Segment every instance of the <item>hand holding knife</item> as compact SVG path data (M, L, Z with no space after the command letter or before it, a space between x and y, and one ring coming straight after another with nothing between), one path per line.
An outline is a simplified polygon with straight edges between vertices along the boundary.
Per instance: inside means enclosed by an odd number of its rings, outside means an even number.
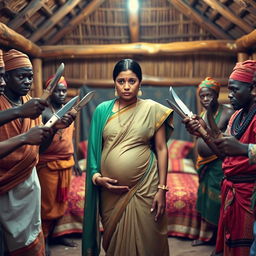
M95 96L95 91L92 91L88 93L69 111L70 114L75 116L91 99Z
M67 113L68 113L71 108L73 107L76 102L78 98L78 96L73 97L70 101L69 101L60 109L55 113L52 116L47 122L44 126L47 127L51 127L60 119Z
M175 92L171 86L170 88L170 92L171 100L166 99L168 103L179 116L183 119L187 116L191 118L192 118L193 114L188 108L182 101ZM220 158L224 158L224 156L218 149L216 145L213 140L214 140L214 138L210 136L206 129L205 129L200 125L198 129L197 130L200 135L205 142L214 153L215 154Z

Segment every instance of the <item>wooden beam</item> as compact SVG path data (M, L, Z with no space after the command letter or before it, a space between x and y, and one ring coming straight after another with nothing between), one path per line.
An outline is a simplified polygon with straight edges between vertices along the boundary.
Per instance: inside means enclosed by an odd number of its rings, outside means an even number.
M233 39L233 38L222 30L216 25L204 17L202 16L197 12L190 6L182 0L169 0L170 3L178 10L182 13L189 18L193 19L195 23L196 23L208 31L217 38L222 39Z
M24 37L8 27L4 24L0 22L0 44L2 44L2 46L9 48L14 48L23 52L31 56L36 57L40 57L41 53L41 48L36 45L29 40Z
M143 75L142 85L155 86L175 86L173 87L180 86L196 86L202 81L202 77L185 78L183 77L172 78L162 77L158 77L146 75ZM66 80L69 85L74 88L79 88L84 85L91 87L100 87L98 88L107 87L112 88L114 87L114 83L112 79L77 79L65 77ZM219 78L215 78L217 81L221 83L221 85L226 86L227 84L227 78L221 77Z
M236 47L234 41L222 40L209 40L207 41L201 41L179 42L167 43L163 44L145 43L119 44L95 45L65 45L45 46L41 46L42 52L42 58L50 59L55 58L65 59L66 58L71 58L102 57L102 55L112 56L125 55L141 55L150 56L159 55L164 56L168 55L183 54L217 53L221 53L225 55L236 55Z
M129 23L130 39L131 43L134 43L139 41L139 20L138 11L128 10L129 14Z
M230 10L228 7L222 4L218 1L214 0L202 0L206 3L213 9L219 12L224 17L228 20L235 24L247 33L250 33L253 29L253 27L246 22L241 19L236 15L232 12Z
M48 0L33 0L35 1L31 1L18 15L8 23L8 26L15 30L16 29L21 26L35 13L44 5L44 3L48 2Z
M61 30L54 35L53 38L52 38L45 43L49 44L54 44L57 42L68 33L73 30L74 27L76 26L84 19L96 10L105 0L92 0L81 12L81 13L74 18L65 25L62 30Z
M247 51L251 48L255 47L256 43L256 29L250 33L246 35L243 36L235 41L235 43L239 52L243 52Z
M33 79L33 97L41 97L41 96L43 93L42 75L42 59L36 58L34 59L32 59L33 71L34 74Z
M64 17L81 1L79 0L68 0L62 7L58 9L58 10L52 17L48 18L38 30L28 38L33 42L35 42L42 38L51 28L55 26L55 24L59 22Z

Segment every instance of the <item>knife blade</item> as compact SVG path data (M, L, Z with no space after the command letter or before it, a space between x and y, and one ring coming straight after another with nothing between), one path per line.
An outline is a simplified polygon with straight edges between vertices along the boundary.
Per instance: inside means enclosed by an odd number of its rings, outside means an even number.
M54 89L58 83L58 82L60 79L63 73L65 65L63 64L65 63L61 63L56 72L53 78L50 83L47 87L48 88L45 88L41 97L39 97L43 100L47 100L48 98L52 93Z
M71 109L76 102L78 98L78 96L73 97L70 101L69 101L60 109L55 113L52 116L47 122L45 125L47 127L51 127L60 119Z
M173 88L172 87L171 85L169 91L174 100L182 111L189 117L192 117L193 116L193 112L188 109L188 108L178 96L175 92Z
M94 97L96 92L94 91L92 91L88 93L73 107L72 108L69 112L70 113L73 115L75 115L88 103L89 103L90 100Z

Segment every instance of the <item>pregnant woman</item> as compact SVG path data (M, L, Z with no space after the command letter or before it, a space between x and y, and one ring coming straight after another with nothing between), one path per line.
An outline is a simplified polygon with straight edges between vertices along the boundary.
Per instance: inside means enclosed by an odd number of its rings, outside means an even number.
M100 215L103 227L103 248L108 256L154 256L158 255L165 256L169 255L167 235L167 224L165 216L165 194L168 189L166 185L167 167L167 150L166 141L172 129L172 110L151 100L144 100L137 97L141 95L141 87L142 73L140 65L132 59L123 59L116 64L113 71L113 79L115 83L115 99L101 103L96 109L92 118L88 143L86 195L83 243L83 255L98 255L100 249L98 227L99 217Z

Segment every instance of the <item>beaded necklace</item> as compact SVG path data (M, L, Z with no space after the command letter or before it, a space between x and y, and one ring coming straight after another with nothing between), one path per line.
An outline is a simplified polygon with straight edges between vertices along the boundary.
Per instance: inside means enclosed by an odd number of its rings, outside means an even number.
M238 113L233 122L231 128L231 135L237 138L238 139L240 139L246 130L253 118L256 113L256 104L254 104L251 108L249 112L245 115L244 114L244 110L242 110Z

